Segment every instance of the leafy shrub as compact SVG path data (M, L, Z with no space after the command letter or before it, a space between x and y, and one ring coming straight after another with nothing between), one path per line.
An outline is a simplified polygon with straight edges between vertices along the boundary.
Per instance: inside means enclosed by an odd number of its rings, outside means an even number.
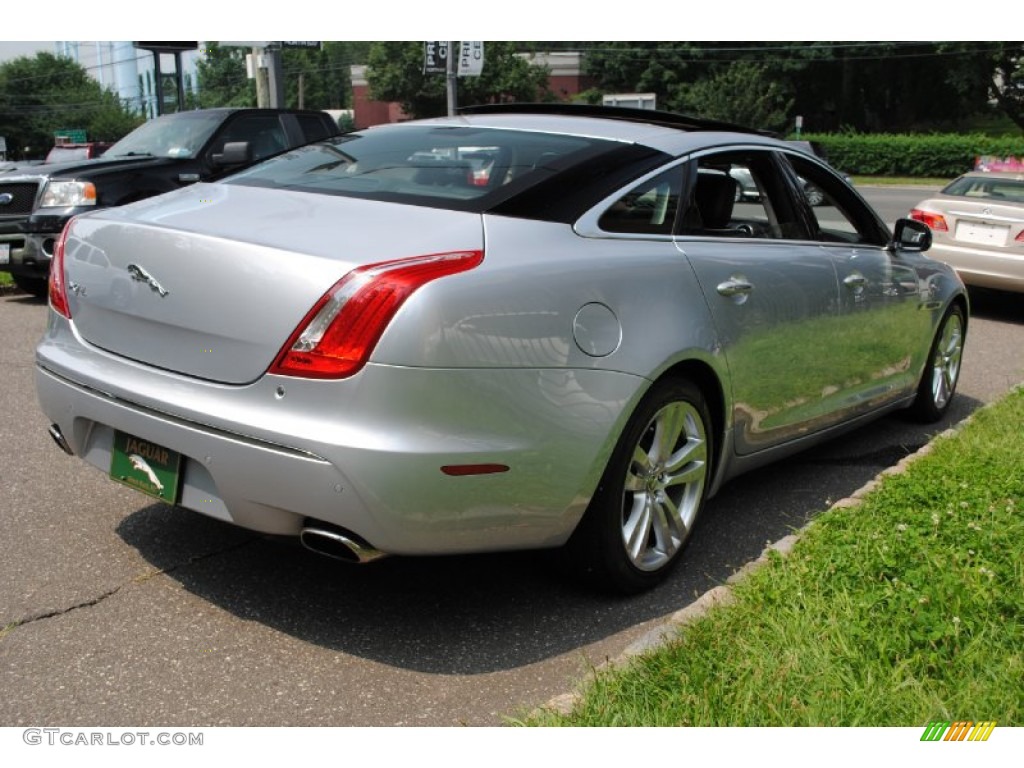
M1024 138L986 136L981 134L939 134L917 135L877 134L805 134L800 138L820 143L832 165L846 173L860 175L927 177L955 177L973 168L976 156L985 155L1023 157L1024 153Z

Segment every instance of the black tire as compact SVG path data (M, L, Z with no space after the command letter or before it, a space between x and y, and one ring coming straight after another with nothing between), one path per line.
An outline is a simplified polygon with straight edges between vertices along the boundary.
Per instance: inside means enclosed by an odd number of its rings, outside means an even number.
M710 412L701 391L691 383L683 380L666 380L655 385L638 406L619 440L583 520L566 547L572 567L603 588L623 594L633 594L649 589L664 580L676 565L703 506L709 486L713 452Z
M940 420L948 409L955 392L960 373L966 325L964 312L960 305L954 304L947 311L938 327L918 388L916 397L909 410L910 416L918 421L929 423Z
M38 298L46 298L48 294L48 280L45 278L31 277L23 275L13 274L12 278L15 284L22 290Z

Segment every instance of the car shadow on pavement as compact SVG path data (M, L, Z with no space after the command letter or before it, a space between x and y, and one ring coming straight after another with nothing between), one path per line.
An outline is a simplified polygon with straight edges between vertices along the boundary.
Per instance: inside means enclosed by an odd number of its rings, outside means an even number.
M969 291L971 306L971 315L981 317L995 321L1024 325L1024 298L1018 293L971 287Z
M117 534L156 568L194 594L244 620L258 622L306 642L400 668L445 675L479 674L520 667L572 651L593 656L591 646L622 632L631 631L606 652L614 655L648 628L641 625L673 614L761 553L765 545L793 532L838 499L848 496L884 469L925 444L932 435L963 419L981 403L960 396L943 422L925 427L892 415L818 448L733 480L709 503L692 536L682 563L663 586L640 596L624 598L597 593L565 576L555 565L557 553L531 552L452 557L392 558L358 567L311 553L292 542L266 538L186 510L157 505L145 507L121 521Z
M14 304L37 305L46 304L48 301L48 297L44 296L40 297L24 293L19 292L17 293L6 294L7 300Z

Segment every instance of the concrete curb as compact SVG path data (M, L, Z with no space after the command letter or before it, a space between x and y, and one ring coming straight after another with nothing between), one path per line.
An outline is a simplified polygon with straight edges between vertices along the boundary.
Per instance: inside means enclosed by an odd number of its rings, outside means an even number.
M784 557L789 554L801 536L814 521L813 518L794 533L768 545L758 558L744 565L727 578L726 583L712 588L701 595L693 602L671 615L660 625L629 645L618 657L608 660L594 669L593 674L627 666L633 659L666 645L687 625L703 617L715 607L728 605L735 600L732 587L766 564L773 552ZM885 469L850 495L833 503L828 510L853 508L861 505L864 498L877 487L884 477L904 473L912 463L932 452L935 441L953 436L973 418L973 413L954 426L936 435L926 444L894 465ZM551 711L568 716L582 696L581 691L559 694L538 708L537 712ZM580 688L588 681L581 681Z

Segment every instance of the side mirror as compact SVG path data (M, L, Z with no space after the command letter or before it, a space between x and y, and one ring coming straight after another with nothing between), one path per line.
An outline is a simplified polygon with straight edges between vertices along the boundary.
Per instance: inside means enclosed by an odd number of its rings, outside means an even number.
M912 219L902 218L896 222L893 239L889 246L894 250L908 252L926 252L932 245L932 233L929 227L923 223Z
M226 142L221 153L212 155L213 164L220 166L225 166L245 164L251 162L252 158L252 151L250 143L246 141L238 142Z

